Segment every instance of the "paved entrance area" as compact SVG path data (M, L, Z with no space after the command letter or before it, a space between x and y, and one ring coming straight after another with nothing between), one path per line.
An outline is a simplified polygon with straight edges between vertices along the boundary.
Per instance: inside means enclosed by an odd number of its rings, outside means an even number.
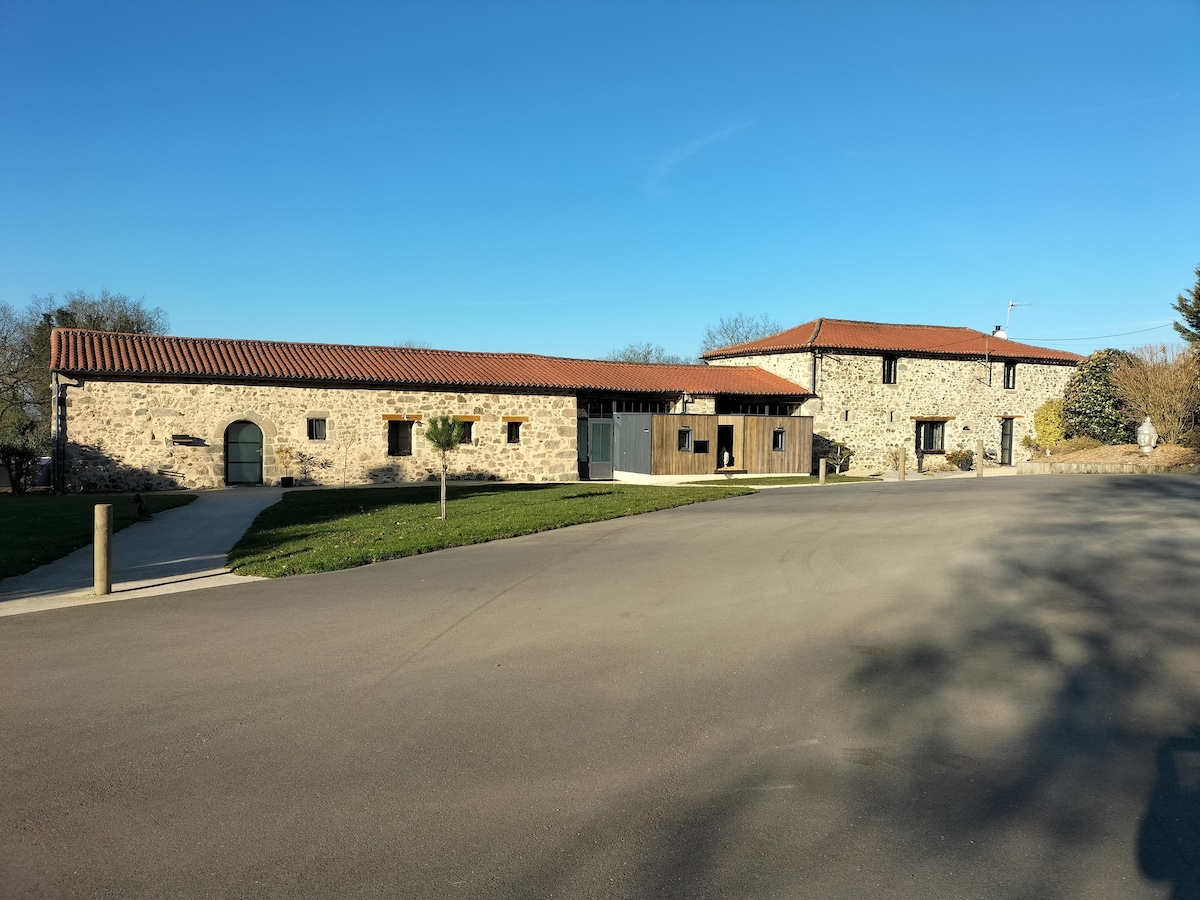
M361 569L8 617L0 621L0 896L579 898L1151 898L1195 896L1200 842L1200 479L1086 476L986 478L777 491L385 563Z
M93 549L90 545L28 574L0 581L0 616L190 590L256 580L230 574L225 564L228 552L262 510L282 499L282 490L268 487L242 487L200 492L197 499L186 506L156 514L151 520L135 524L113 535L113 592L100 598L93 594Z

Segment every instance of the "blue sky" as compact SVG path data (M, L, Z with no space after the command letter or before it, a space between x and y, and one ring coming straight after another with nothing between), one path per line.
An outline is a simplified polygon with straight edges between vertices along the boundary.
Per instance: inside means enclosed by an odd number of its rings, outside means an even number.
M1200 248L1200 2L703 2L122 2L0 1L0 300L22 308L32 295L107 288L165 308L175 334L385 344L419 341L438 347L596 357L636 339L692 356L707 324L739 311L793 325L818 316L991 328L1013 303L1011 337L1079 352L1173 339L1171 302L1194 282Z

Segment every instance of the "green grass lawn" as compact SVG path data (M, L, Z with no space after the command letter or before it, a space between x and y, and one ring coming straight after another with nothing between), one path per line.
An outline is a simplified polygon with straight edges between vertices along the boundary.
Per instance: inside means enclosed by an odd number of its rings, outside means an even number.
M787 475L789 476L767 476L731 479L728 483L738 485L802 485L819 484L819 476ZM827 484L878 481L877 477L830 474L827 478ZM705 481L701 482L689 482L689 484L701 484L712 485L713 481Z
M712 500L753 493L752 489L734 483L697 487L668 487L608 484L531 485L488 484L452 485L449 490L447 522L440 521L439 485L417 487L287 492L280 503L263 511L229 556L229 566L240 574L272 577L337 570L431 551Z
M94 508L96 504L109 503L113 505L114 532L137 522L137 514L132 495L83 494L60 496L38 493L28 494L0 494L0 579L23 574L91 543L93 536ZM197 498L195 494L159 493L144 493L143 498L153 513L188 504Z

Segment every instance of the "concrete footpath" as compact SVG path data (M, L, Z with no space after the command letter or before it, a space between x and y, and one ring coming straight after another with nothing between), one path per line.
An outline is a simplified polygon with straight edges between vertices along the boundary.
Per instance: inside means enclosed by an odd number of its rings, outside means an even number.
M188 505L156 514L152 519L132 525L113 535L113 590L109 595L97 596L93 593L93 549L90 544L63 558L21 576L0 580L0 616L241 583L259 579L231 574L226 566L227 554L262 510L280 501L283 490L269 487L239 487L200 492L197 500Z

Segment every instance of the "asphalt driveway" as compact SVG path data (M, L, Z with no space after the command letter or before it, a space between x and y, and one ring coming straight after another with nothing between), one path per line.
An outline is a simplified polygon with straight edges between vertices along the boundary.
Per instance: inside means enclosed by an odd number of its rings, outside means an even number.
M1200 862L1200 479L1090 476L1012 478L782 490L321 575L8 617L0 621L0 873L4 897L862 897L1079 898L1197 896Z

